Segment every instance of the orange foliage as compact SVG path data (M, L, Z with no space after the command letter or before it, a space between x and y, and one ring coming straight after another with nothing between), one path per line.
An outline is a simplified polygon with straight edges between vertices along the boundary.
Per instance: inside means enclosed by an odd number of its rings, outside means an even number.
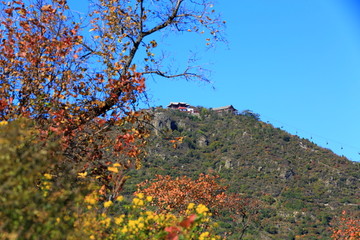
M30 118L35 120L35 127L40 131L42 140L55 137L61 144L64 155L77 173L97 179L102 186L106 186L107 192L116 197L126 179L125 174L126 169L141 167L140 159L144 156L143 146L148 135L147 124L150 116L144 112L136 111L136 104L145 90L145 74L153 74L164 77L203 78L189 67L183 72L171 74L162 68L161 55L157 56L152 52L160 45L151 36L160 31L202 32L202 28L215 41L222 40L220 30L223 23L217 18L212 7L206 1L194 0L187 4L183 0L159 2L116 0L118 1L101 0L89 1L88 13L85 9L81 16L76 16L65 0L51 0L35 1L11 0L0 2L0 90L0 121L12 121L19 118ZM142 66L135 65L135 55L143 56L142 62Z
M148 180L138 185L138 189L137 193L141 192L148 196L152 196L154 199L154 204L160 208L160 211L175 211L180 213L184 213L190 203L199 204L203 204L210 208L210 211L215 215L222 211L228 210L232 212L232 214L239 215L245 215L247 212L247 207L251 206L249 199L244 198L236 194L228 194L224 191L228 188L218 183L219 176L200 174L199 179L193 180L186 176L178 177L174 179L167 175L168 176L157 175L155 180L150 181Z
M151 181L148 180L138 185L139 189L138 192L141 192L148 196L153 196L157 206L164 211L170 211L174 210L181 213L185 211L189 203L203 204L212 209L216 210L220 205L224 205L226 197L225 191L227 187L219 185L215 180L219 177L201 174L197 180L192 180L191 178L184 176L173 179L169 176L165 176L157 175L155 180Z
M151 181L147 180L139 184L137 193L142 193L145 195L150 196L155 200L151 203L159 208L159 212L168 212L173 211L184 214L196 204L202 204L208 207L210 211L215 217L219 214L228 214L237 224L237 231L240 232L242 237L251 224L253 224L257 218L261 203L257 200L244 197L238 194L230 194L225 192L228 187L218 184L219 176L200 174L199 178L195 180L185 176L179 177L174 179L169 176L165 176L157 175L155 179ZM195 211L200 212L203 210L199 208Z
M111 192L116 193L121 189L124 178L123 170L140 167L140 159L143 153L141 149L147 135L147 130L143 125L148 119L147 115L134 111L132 105L145 89L144 78L130 62L123 63L124 55L104 50L115 46L103 38L96 44L87 42L82 34L82 26L72 19L72 14L66 1L54 0L34 4L30 1L13 1L0 3L0 8L7 19L2 18L0 34L0 84L0 120L7 121L25 117L35 119L36 127L41 131L41 138L45 140L55 136L60 142L65 156L78 172L83 171L88 173L108 188ZM115 163L119 164L117 173L107 171L108 166ZM105 32L114 30L108 23L101 31ZM92 19L92 25L100 24L97 19ZM110 131L125 125L117 133ZM112 161L105 163L106 158ZM118 70L121 64L122 70ZM118 43L119 49L122 44ZM95 61L99 62L94 66Z
M333 226L331 229L333 233L332 238L336 240L355 240L360 239L360 218L348 213L349 212L343 211L341 216L336 219L335 220L332 224Z

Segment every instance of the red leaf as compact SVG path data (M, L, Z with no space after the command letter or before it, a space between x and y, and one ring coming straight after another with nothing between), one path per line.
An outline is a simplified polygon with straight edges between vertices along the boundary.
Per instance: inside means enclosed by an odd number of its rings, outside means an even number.
M195 220L196 219L196 215L194 214L192 214L181 222L180 223L179 225L185 228L189 228Z
M166 237L166 240L178 240L179 238L178 234L180 233L180 229L179 228L175 226L170 226L172 227L167 227L166 226L165 231L169 233L168 234Z
M7 8L9 9L5 9L4 12L11 16L12 16L12 13L14 9L12 8Z

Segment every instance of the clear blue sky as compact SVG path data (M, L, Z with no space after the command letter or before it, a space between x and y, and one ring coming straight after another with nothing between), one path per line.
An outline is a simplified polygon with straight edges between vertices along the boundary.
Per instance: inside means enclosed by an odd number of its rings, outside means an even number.
M239 110L249 109L260 114L263 121L268 121L276 127L281 127L288 132L307 138L323 147L329 148L339 155L343 155L354 161L360 161L360 107L360 3L355 0L303 0L299 1L279 0L239 0L235 1L218 1L215 7L227 22L226 34L229 42L228 46L219 46L213 50L198 53L203 57L201 62L206 64L212 71L211 79L214 84L208 85L194 82L174 81L166 79L148 80L149 94L153 105L166 105L171 101L182 101L206 107L217 107L231 104ZM176 47L180 43L175 40L172 44L168 42L169 47ZM192 39L183 42L192 46ZM182 52L177 54L179 58L183 56Z
M276 127L280 127L289 132L311 140L322 147L329 148L339 155L343 155L354 161L360 161L360 142L359 138L360 128L360 96L359 92L360 88L360 5L358 0L302 0L298 1L282 0L219 0L215 7L227 22L226 34L229 45L219 45L214 49L207 51L198 50L206 43L202 37L183 35L165 38L158 45L170 50L169 60L180 64L186 61L187 49L198 53L201 58L199 63L210 69L212 84L155 78L149 79L147 83L151 106L165 106L172 101L182 101L196 106L213 107L232 105L239 110L249 109L259 114L264 122L268 121ZM76 8L85 3L76 2Z

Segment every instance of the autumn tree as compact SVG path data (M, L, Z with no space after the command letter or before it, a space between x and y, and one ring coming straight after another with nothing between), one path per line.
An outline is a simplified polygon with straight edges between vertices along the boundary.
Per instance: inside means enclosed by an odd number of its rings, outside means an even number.
M201 204L208 207L210 211L215 217L218 215L229 215L237 225L238 237L241 240L246 231L250 226L252 222L256 217L260 208L260 203L258 200L252 199L236 194L228 193L226 192L227 186L219 184L219 176L200 174L199 178L194 180L186 176L174 178L167 176L157 175L155 179L151 180L146 180L138 185L138 191L134 194L142 193L145 195L153 197L153 204L158 207L160 212L176 212L182 214L186 213L189 209L189 203L191 205Z
M166 71L167 67L160 55L155 55L153 49L161 47L156 39L159 33L204 33L209 45L211 41L222 41L221 28L224 24L216 14L211 3L206 0L167 0L161 1L131 0L97 0L89 1L88 12L77 15L69 6L66 0L13 0L0 2L0 121L11 121L21 118L34 118L41 139L57 136L62 146L62 151L68 162L83 175L93 176L104 186L113 198L117 196L126 178L124 173L127 169L141 167L142 148L148 134L146 123L149 119L149 115L137 110L136 105L145 92L145 76L156 75L168 78L179 77L206 80L194 67L189 65L182 71L174 73Z

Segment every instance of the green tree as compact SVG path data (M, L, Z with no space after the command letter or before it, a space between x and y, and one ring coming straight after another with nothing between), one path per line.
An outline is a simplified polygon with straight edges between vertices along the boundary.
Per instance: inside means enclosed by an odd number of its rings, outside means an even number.
M62 157L58 152L60 146L54 141L46 144L38 139L39 131L34 128L34 124L27 120L19 120L9 123L1 122L0 131L0 159L1 163L0 170L0 190L1 194L0 199L0 239L63 239L73 232L72 222L73 222L73 214L79 210L76 203L80 203L82 195L86 194L88 185L75 184L77 181L74 176L76 176L69 167L59 164ZM57 170L61 167L61 171ZM61 219L62 224L59 223Z

